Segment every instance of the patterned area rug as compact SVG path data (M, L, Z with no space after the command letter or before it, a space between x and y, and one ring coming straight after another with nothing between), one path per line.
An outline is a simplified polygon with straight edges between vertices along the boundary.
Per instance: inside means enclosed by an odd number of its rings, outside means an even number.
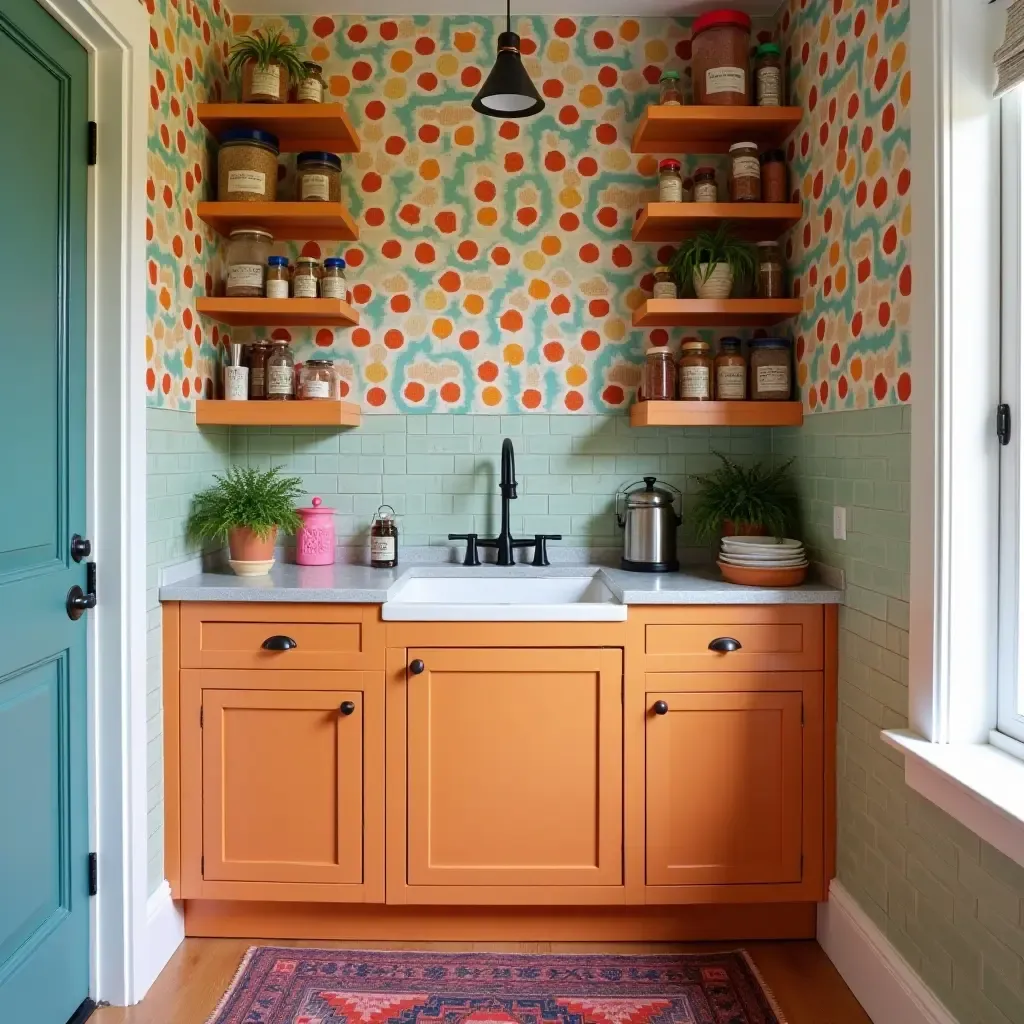
M246 953L235 980L208 1024L785 1024L781 1013L745 951L651 956L583 956L432 953L253 947Z

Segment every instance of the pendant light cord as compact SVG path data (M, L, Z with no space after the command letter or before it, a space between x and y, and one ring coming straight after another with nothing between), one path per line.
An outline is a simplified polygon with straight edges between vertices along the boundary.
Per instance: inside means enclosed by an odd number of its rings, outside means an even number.
M507 0L507 31L511 33L511 0Z

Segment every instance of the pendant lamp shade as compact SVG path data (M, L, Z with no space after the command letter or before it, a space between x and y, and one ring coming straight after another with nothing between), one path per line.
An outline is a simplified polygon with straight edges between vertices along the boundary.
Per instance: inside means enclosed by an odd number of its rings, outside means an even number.
M494 66L471 105L477 113L502 118L516 118L532 116L544 109L545 104L533 84L523 65L520 50L520 37L510 30L501 33L498 38L498 51Z

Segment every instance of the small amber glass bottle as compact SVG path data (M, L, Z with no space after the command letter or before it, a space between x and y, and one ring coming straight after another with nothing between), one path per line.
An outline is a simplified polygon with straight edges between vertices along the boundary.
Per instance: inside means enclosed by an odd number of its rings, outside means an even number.
M382 505L378 509L370 527L370 565L375 568L395 568L398 564L398 528L393 507L389 505Z

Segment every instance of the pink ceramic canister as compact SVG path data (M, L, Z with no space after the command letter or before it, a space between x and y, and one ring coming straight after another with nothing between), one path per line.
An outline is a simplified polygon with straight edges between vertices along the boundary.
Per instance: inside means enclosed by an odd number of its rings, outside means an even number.
M334 515L335 509L323 506L321 498L315 496L312 500L312 507L296 509L303 522L296 535L296 562L301 565L315 566L333 564L335 560L335 536Z

